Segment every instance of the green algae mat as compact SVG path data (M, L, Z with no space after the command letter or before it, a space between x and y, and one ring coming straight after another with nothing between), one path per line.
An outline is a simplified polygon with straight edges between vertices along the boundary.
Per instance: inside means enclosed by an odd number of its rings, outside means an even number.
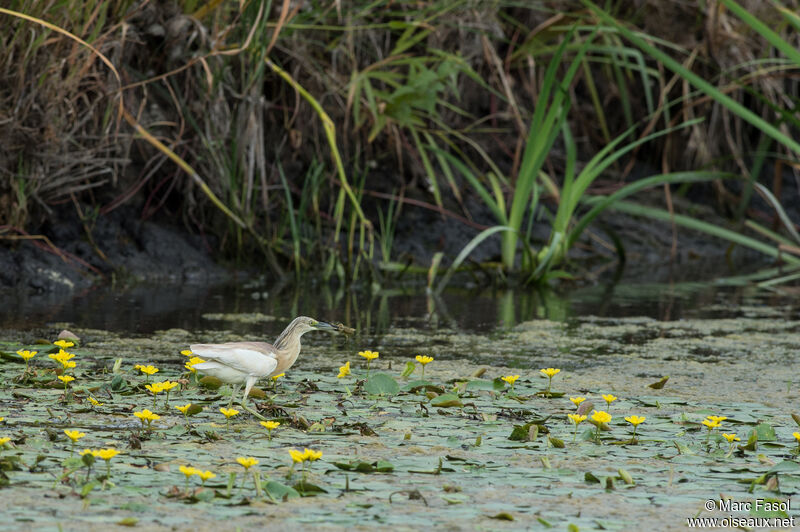
M299 362L282 378L262 381L250 401L269 422L227 410L231 389L191 371L191 354L181 355L189 343L240 340L227 330L196 333L170 329L142 339L71 328L82 340L75 346L58 346L43 332L8 332L0 345L0 442L0 518L9 530L193 529L386 528L396 529L581 530L686 529L694 518L697 526L792 529L800 503L799 422L797 365L800 327L783 309L743 308L738 319L662 322L644 318L612 319L587 317L563 323L541 320L485 335L406 327L370 340L306 335Z

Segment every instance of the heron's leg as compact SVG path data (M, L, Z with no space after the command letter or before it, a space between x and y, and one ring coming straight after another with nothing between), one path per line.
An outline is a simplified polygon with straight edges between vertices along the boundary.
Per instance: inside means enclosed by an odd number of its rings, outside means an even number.
M248 412L255 417L261 420L266 421L267 421L267 418L263 416L254 410L250 408L246 405L244 401L242 401L241 406L244 410Z
M233 403L234 398L240 387L240 385L233 385L232 388L231 396L230 396L228 408L231 408Z
M250 391L255 383L258 377L249 377L246 383L242 401L240 404L242 408L251 414L260 419L265 421L268 419L253 410L246 406L246 402Z

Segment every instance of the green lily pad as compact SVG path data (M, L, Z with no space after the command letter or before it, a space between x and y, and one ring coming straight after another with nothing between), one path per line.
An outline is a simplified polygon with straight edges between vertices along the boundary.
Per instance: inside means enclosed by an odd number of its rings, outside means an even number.
M262 483L262 490L274 501L283 501L294 498L299 498L301 495L296 489L278 482L271 480Z
M398 384L394 378L385 373L374 373L366 381L364 385L364 390L371 395L389 395L393 396L399 393L400 389Z
M751 432L751 434L755 433L759 442L776 441L777 439L774 428L769 424L765 423L761 423L756 425Z
M416 393L420 391L431 391L440 394L446 393L445 392L444 388L426 380L417 380L407 383L403 388L404 392Z
M458 395L450 393L446 393L438 396L431 400L431 405L435 407L445 408L450 407L463 407L463 404L460 399Z
M394 469L394 465L387 461L383 460L379 460L375 462L353 461L355 462L334 462L334 464L337 468L348 471L354 471L363 473L382 472L392 472Z
M482 390L489 391L502 391L505 387L505 383L499 377L493 380L483 379L475 379L471 380L466 383L466 391L472 391Z

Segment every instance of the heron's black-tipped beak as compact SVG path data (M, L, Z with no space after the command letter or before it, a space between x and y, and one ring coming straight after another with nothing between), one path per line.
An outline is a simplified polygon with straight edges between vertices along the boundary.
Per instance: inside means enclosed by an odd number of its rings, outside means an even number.
M355 329L346 326L341 323L329 323L320 321L317 322L316 329L331 332L335 332L342 333L347 335L355 333Z

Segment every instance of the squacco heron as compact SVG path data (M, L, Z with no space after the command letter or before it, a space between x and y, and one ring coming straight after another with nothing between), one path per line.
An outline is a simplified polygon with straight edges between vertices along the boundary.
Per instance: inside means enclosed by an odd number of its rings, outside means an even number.
M262 342L236 342L217 344L195 344L190 346L191 352L205 361L192 366L207 375L213 376L224 382L234 385L229 405L243 383L245 386L241 407L261 420L266 418L246 406L246 400L253 386L258 379L281 374L295 363L301 350L300 338L304 333L315 330L350 334L353 330L340 324L336 325L301 316L294 319L278 337L273 344Z

